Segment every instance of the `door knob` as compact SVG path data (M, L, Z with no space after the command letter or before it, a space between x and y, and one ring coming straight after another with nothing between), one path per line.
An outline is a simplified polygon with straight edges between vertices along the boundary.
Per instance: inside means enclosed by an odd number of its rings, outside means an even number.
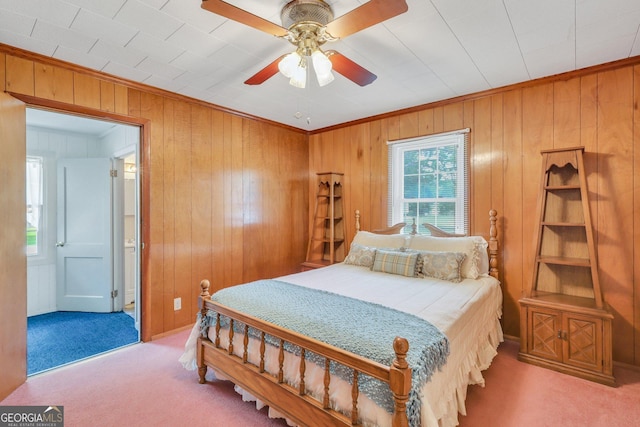
M57 242L56 245L56 247L62 247L66 244L63 242Z

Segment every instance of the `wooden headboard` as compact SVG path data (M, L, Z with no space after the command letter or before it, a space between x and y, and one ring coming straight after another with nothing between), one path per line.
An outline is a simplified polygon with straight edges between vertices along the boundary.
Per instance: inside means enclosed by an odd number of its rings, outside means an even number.
M439 228L429 223L424 223L423 226L429 230L431 235L437 237L464 237L464 234L460 234L450 233ZM379 234L398 234L407 225L404 221L385 228L371 230L372 233ZM356 232L360 230L360 211L355 209L355 224ZM417 230L417 226L414 219L412 226L412 230L410 234L418 234Z
M489 221L490 225L489 230L488 248L489 262L489 274L497 279L499 275L498 268L498 248L497 229L496 225L497 219L497 211L492 208L489 212ZM429 230L432 236L437 237L464 237L467 235L461 234L449 233L429 223L424 223L423 226ZM405 221L393 225L389 227L371 230L371 232L378 234L398 234L406 225ZM361 231L360 220L360 211L355 209L355 226L356 232ZM417 227L414 220L411 234L417 234Z

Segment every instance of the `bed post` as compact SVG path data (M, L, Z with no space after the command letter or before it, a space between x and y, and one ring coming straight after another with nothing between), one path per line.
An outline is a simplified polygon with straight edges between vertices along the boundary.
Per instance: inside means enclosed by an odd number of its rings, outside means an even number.
M202 384L206 383L205 377L207 370L207 366L204 362L204 355L202 343L201 344L202 337L199 337L197 347L197 358L196 358L198 367L199 383ZM198 299L199 310L200 308L201 319L205 318L207 314L207 310L204 299L211 297L209 293L210 282L205 279L200 282L201 292Z
M408 427L408 419L406 411L406 405L409 398L409 393L411 389L411 382L412 370L409 366L406 360L406 355L409 349L409 343L405 338L397 337L393 341L393 346L396 356L394 361L390 368L389 386L394 396L394 411L392 421L392 427Z
M200 313L202 317L206 316L207 312L207 309L204 303L204 299L210 297L209 289L210 287L210 283L207 279L205 279L200 282L201 292L199 296L199 305Z
M356 233L360 231L360 212L359 210L355 210L355 227Z
M499 280L498 259L498 249L497 228L496 224L497 220L497 211L492 208L489 212L490 221L489 242L489 274Z

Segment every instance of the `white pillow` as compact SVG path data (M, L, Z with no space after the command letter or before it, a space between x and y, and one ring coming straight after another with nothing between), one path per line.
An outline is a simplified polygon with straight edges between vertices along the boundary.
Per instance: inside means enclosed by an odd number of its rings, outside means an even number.
M488 257L486 251L488 244L481 236L457 237L435 237L431 236L413 235L409 241L408 245L408 249L447 252L461 252L467 255L461 266L462 277L466 278L477 279L480 275L488 273Z
M487 249L488 245L487 241L481 236L472 236L475 238L476 246L478 250L479 254L479 264L478 266L480 275L489 275L489 258Z
M366 231L358 231L351 244L358 244L364 246L375 248L379 248L398 249L406 246L408 241L408 235L402 234L395 234L387 235L377 234Z

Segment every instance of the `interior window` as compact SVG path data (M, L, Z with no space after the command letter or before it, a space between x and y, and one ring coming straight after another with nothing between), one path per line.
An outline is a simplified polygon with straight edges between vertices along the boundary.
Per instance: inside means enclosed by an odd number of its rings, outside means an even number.
M398 141L389 142L389 205L390 223L407 222L403 231L409 234L412 230L412 224L416 224L418 233L429 233L422 224L429 223L449 232L464 234L468 233L468 170L467 140L468 130Z
M28 156L26 168L26 219L27 223L26 236L26 248L27 256L38 256L41 252L43 229L42 225L43 221L43 161L42 157Z

